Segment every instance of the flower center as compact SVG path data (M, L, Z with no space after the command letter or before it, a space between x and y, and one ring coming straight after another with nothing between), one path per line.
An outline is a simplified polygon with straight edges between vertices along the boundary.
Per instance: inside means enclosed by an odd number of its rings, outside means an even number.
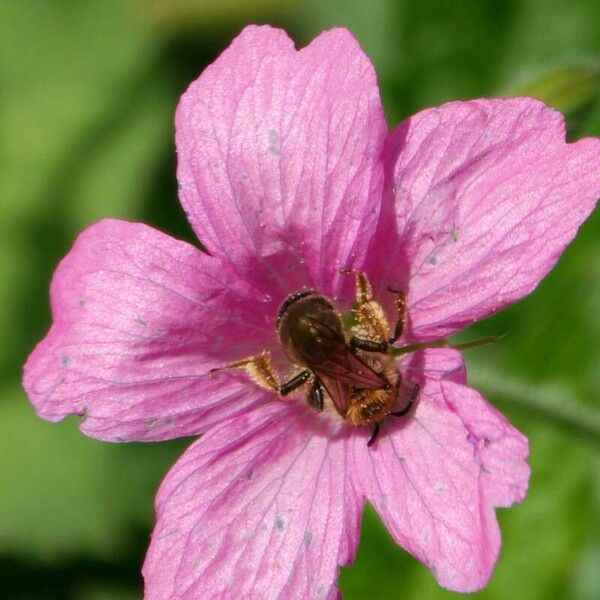
M391 327L381 305L374 300L371 286L365 274L357 271L343 271L355 277L355 300L352 312L342 316L327 297L313 290L306 289L292 294L285 299L277 315L277 331L281 348L293 367L293 375L281 384L272 364L269 351L263 350L260 354L229 363L222 368L244 368L255 383L284 397L295 391L305 390L307 404L318 413L325 410L353 426L374 428L369 445L375 441L381 423L388 415L403 417L409 412L418 395L419 385L404 382L395 359L399 356L425 348L438 347L464 348L490 342L496 338L488 338L453 346L444 339L398 347L394 345L404 331L407 315L405 294L390 290L396 297L396 324Z

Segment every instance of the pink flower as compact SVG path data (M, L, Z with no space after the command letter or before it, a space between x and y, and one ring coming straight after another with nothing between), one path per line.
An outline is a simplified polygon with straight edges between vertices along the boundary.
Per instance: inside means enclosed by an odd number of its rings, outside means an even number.
M348 311L353 297L353 279L339 272L343 266L364 270L373 282L376 298L391 311L389 287L407 290L409 326L400 343L431 340L449 335L530 293L554 264L600 196L600 140L588 139L567 145L562 116L531 98L454 102L418 113L388 133L372 65L346 30L331 30L298 52L284 32L265 27L248 27L184 93L176 115L180 199L193 227L210 255L141 224L105 220L84 231L55 273L51 288L54 324L26 363L24 385L40 416L55 422L72 413L84 416L81 430L106 441L149 441L201 434L166 476L156 499L157 522L144 567L147 598L336 598L339 566L352 562L358 542L360 516L366 499L373 504L396 542L428 566L442 586L463 592L484 587L498 557L500 535L494 509L522 501L528 486L527 440L467 384L461 354L449 348L416 352L401 362L399 371L422 386L414 411L404 418L387 417L376 445L367 447L370 429L352 426L313 411L300 395L284 400L254 384L242 370L209 372L231 361L269 349L282 377L286 366L274 329L278 308L289 294L311 286Z

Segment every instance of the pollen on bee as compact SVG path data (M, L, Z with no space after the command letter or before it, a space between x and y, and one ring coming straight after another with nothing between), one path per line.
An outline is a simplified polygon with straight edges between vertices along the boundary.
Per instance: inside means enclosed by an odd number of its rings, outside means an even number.
M214 369L210 372L215 372L238 368L243 368L252 380L259 386L269 390L278 391L278 382L273 370L271 362L270 353L266 350L259 354L259 355L231 362L220 368Z
M243 368L256 384L273 392L282 399L296 392L303 392L309 407L315 411L357 427L374 426L375 436L381 422L389 415L400 416L405 414L403 395L406 390L391 346L402 333L406 317L405 298L401 291L388 290L396 296L397 322L392 334L383 306L373 299L372 289L365 273L349 270L343 270L355 276L356 294L351 317L342 315L329 298L312 289L303 289L288 296L277 313L276 328L281 350L289 361L292 373L282 382L272 366L269 352L265 350L257 355L229 363L220 369Z
M370 425L379 422L382 418L393 410L396 400L396 394L390 394L390 390L378 389L372 389L368 390L362 390L354 395L353 401L349 403L344 414L344 418L353 425L358 426Z

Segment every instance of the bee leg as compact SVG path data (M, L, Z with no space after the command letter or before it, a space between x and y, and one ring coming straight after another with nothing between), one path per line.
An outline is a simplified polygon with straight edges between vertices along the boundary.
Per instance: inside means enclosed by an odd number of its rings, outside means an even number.
M371 447L373 445L377 438L380 430L380 426L378 422L374 427L372 434L368 442L367 443L367 447Z
M375 346L361 348L367 351L387 352L390 335L390 327L382 306L373 299L372 287L366 275L362 272L347 269L340 271L343 273L354 274L356 291L354 312L356 323L352 328L353 339L362 340L376 344ZM355 342L355 348L360 348L359 344Z
M392 289L391 287L387 287L388 291L396 295L396 307L397 319L393 335L389 340L389 344L394 344L400 337L405 329L407 317L406 296L404 292Z
M372 288L368 279L365 273L352 269L341 269L339 273L353 275L355 276L356 295L355 300L358 305L367 303L373 300Z
M281 396L285 396L298 388L308 381L311 375L310 371L305 369L293 377L288 381L282 384L278 388L278 392Z
M265 350L261 354L228 363L222 367L211 369L210 373L237 368L242 368L256 384L268 390L280 393L280 387L277 376L272 367L270 359L270 353Z
M388 353L389 345L387 342L377 342L365 339L358 338L356 337L352 337L349 342L350 347L354 349L358 349L370 352Z
M314 410L318 412L322 412L324 407L324 397L323 388L320 382L315 378L315 379L310 389L308 397L308 403Z
M400 417L405 415L409 412L417 397L420 389L420 386L416 383L413 388L409 397L407 405L400 411L389 413L393 416Z

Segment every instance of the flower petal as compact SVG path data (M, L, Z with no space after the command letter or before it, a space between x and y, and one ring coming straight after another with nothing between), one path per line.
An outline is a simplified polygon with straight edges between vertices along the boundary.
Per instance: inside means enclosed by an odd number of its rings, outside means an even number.
M362 260L379 210L383 173L379 157L387 131L373 67L349 32L340 28L328 31L298 52L283 30L253 26L245 28L228 49L185 91L177 111L176 128L180 198L194 229L212 254L230 260L240 274L247 273L280 298L308 284L332 296L340 280L338 269Z
M282 598L297 599L335 597L338 567L353 558L358 541L361 504L350 483L346 459L346 442L340 438L332 439L319 430L320 417L311 414L306 407L276 402L213 429L190 447L165 478L156 500L157 522L143 569L147 600L171 599Z
M93 225L80 235L73 248L57 269L50 289L54 322L48 336L34 349L25 366L24 386L41 417L55 422L72 413L87 416L80 429L89 435L108 440L156 440L200 433L212 423L262 402L264 393L240 376L207 373L211 368L253 352L273 336L263 309L264 301L217 259L209 257L193 247L143 225L107 220Z
M593 209L600 194L600 140L588 138L572 144L566 143L562 116L534 99L516 98L451 103L421 112L403 123L391 134L386 159L392 163L397 232L393 249L384 250L397 272L386 274L387 285L403 285L409 289L409 305L414 336L421 339L447 335L498 310L532 291L554 264L581 224Z
M500 546L500 535L493 506L505 506L522 499L527 488L528 467L525 463L527 444L524 438L472 390L455 382L459 372L453 366L449 379L425 378L414 414L397 423L388 422L375 445L369 449L359 437L354 447L355 471L358 475L360 487L379 514L396 541L430 568L441 585L449 589L464 592L477 590L486 584L492 572ZM425 373L432 365L435 371L445 362L450 366L456 364L448 352L431 350L425 353Z
M442 381L442 390L448 406L459 416L468 432L467 440L474 446L481 469L481 482L486 488L490 501L497 507L507 507L524 499L528 488L530 468L526 461L529 451L527 438L510 424L499 412L482 398L480 394L471 388L448 381Z

